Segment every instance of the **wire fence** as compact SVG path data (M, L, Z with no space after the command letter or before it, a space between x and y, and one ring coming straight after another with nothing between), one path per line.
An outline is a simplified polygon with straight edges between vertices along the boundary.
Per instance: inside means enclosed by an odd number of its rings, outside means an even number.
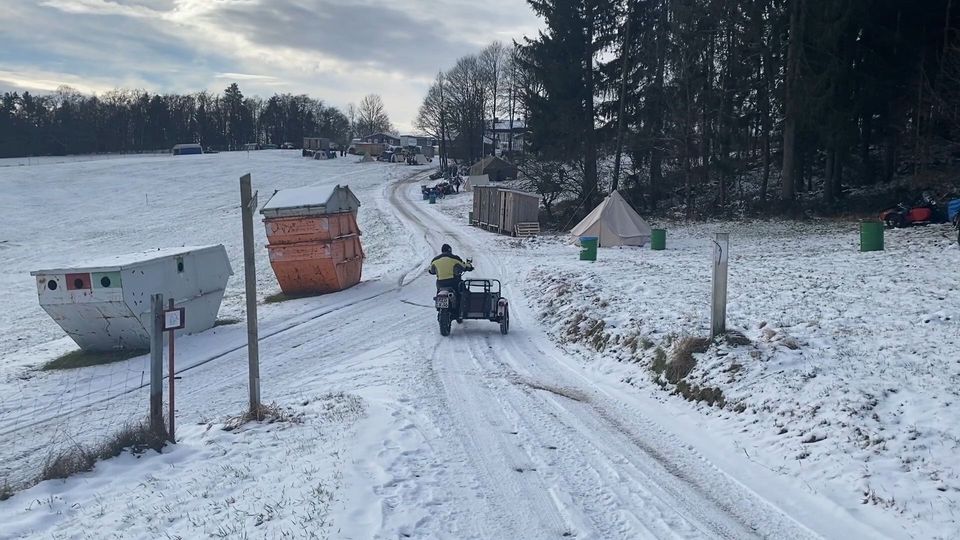
M0 402L0 448L0 485L15 489L26 487L43 478L44 468L61 456L90 451L127 427L143 421L148 416L149 396L149 355L137 359L77 369L49 371L35 371L7 374L7 380L1 381Z

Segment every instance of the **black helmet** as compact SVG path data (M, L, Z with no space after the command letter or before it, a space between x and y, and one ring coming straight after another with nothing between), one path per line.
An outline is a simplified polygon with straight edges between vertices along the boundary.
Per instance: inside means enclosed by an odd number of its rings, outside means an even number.
M452 249L450 245L448 244L443 244L441 248L441 253L452 253Z

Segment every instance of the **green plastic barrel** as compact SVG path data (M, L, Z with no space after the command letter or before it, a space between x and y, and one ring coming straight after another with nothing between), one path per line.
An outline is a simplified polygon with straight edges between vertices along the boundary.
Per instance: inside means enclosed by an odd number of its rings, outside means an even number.
M884 226L882 222L878 221L861 221L860 226L860 252L879 251L884 251Z
M651 250L665 250L666 240L666 229L652 229L651 240Z
M431 191L429 195L429 204L436 204L436 199L437 197L435 192Z
M598 238L596 237L580 237L580 243L581 247L580 256L580 260L595 261L597 256Z

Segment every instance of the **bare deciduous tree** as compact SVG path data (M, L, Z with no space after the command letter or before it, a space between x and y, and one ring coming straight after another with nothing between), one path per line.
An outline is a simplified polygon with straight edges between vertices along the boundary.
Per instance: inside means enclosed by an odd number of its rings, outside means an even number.
M357 133L361 137L376 133L389 133L393 131L393 127L385 108L381 97L377 94L368 94L361 100L356 112L356 116Z

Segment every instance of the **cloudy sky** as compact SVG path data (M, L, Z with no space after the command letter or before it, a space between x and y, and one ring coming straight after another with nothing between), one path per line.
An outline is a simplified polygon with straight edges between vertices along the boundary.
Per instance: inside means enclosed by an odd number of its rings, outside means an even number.
M459 56L474 53L493 40L508 41L535 33L540 23L523 0L176 0L1 0L0 13L0 91L51 92L64 83L86 93L103 92L117 87L145 89L154 92L190 93L203 89L219 92L231 82L238 82L245 95L269 96L275 93L305 93L340 108L370 92L382 95L396 127L408 131L427 87L439 69L449 68Z

